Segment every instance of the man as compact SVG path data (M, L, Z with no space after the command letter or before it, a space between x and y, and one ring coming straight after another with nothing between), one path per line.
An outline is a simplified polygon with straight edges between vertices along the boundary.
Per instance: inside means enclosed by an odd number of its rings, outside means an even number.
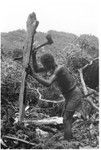
M50 54L45 54L42 56L41 57L41 62L43 66L42 68L39 67L36 61L36 53L35 51L32 55L33 67L34 69L36 73L35 73L32 73L34 72L30 70L30 74L40 83L47 87L51 85L54 82L56 82L59 88L65 99L65 110L63 118L64 130L64 139L69 140L72 138L72 121L73 115L76 109L77 109L81 102L80 99L81 101L82 94L80 90L77 86L75 80L72 76L70 72L67 68L68 67L62 66L58 66L55 61L53 56ZM43 71L47 73L50 72L51 72L51 77L47 80L38 76L38 74L35 74L39 72L43 72ZM28 69L27 70L28 72Z

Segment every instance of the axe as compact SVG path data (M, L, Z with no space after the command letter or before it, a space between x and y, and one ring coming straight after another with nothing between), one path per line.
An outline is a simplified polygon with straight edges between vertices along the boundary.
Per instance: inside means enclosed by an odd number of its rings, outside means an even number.
M40 48L46 45L51 45L53 42L52 38L50 34L47 34L46 36L47 42L46 42L39 46L33 49L35 50L35 51Z
M46 45L51 45L53 42L52 38L50 34L47 34L46 37L47 41L44 43L35 48L33 48L34 52L38 50L40 48ZM22 60L23 56L19 56L21 57L17 57L17 59L15 56L14 60Z

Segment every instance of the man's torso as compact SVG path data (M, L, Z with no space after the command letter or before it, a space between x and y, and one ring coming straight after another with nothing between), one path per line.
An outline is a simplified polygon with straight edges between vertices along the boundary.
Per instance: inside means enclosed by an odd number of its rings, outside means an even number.
M59 70L56 75L56 79L58 86L62 93L65 98L69 91L71 91L75 86L76 88L76 84L75 80L68 69L66 67L62 66Z

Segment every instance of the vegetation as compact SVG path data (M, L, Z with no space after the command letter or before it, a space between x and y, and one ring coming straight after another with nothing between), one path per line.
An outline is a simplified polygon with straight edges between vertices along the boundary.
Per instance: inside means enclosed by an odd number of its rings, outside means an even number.
M42 126L31 123L27 124L28 125L16 123L15 122L18 116L19 105L18 100L21 82L22 72L23 68L22 63L22 59L14 61L14 58L23 56L23 48L26 35L26 31L22 30L13 31L8 33L1 33L1 44L2 42L1 51L1 111L1 118L2 122L1 126L1 131L2 137L8 134L8 136L12 135L20 139L24 139L25 141L21 142L17 141L15 143L5 136L4 140L6 144L2 143L2 148L60 148L64 149L69 148L85 148L89 145L89 148L98 148L99 143L98 142L98 138L99 134L98 129L99 122L98 121L98 113L92 110L90 106L87 102L83 103L83 107L79 112L79 114L83 114L83 118L86 113L86 119L79 118L76 112L76 118L74 116L73 130L73 134L76 140L69 143L63 140L63 124L57 125L48 125L50 126L44 125ZM50 46L46 46L38 51L38 55L37 58L40 66L40 56L44 53L49 52L53 54L58 64L65 64L72 72L72 74L76 79L79 87L82 88L79 74L78 69L82 68L89 63L99 56L99 42L97 37L90 35L82 35L79 37L73 34L63 32L51 31L48 31L52 36L54 43ZM36 80L29 76L27 82L27 91L26 106L30 107L26 111L25 118L34 120L36 119L40 119L57 116L60 117L63 115L64 101L61 103L55 103L47 102L48 100L57 101L57 102L62 99L61 93L57 87L56 82L49 88L44 87L36 81ZM97 61L91 64L95 64L89 68L83 71L85 81L87 86L95 90L99 88L98 77L98 72L99 68L98 63L98 58ZM35 46L42 44L46 41L46 33L38 32L35 36ZM94 103L97 104L99 103L98 96L93 95ZM38 134L37 128L39 128L40 132L45 131L49 134L45 137L45 133ZM39 100L40 95L41 93L41 98L43 101ZM30 144L29 144L25 142L29 140ZM46 74L42 75L46 78ZM87 116L90 118L87 121ZM35 143L35 145L31 144L32 143Z

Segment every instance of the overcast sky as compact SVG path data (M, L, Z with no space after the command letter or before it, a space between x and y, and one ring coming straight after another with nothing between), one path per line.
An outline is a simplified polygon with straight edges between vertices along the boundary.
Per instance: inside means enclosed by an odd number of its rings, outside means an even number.
M98 31L99 9L99 0L1 0L1 5L0 3L1 9L0 7L1 23L0 28L1 32L7 32L19 29L26 29L26 22L28 15L34 11L36 13L37 19L40 22L38 27L37 30L38 31L46 32L49 30L54 30L67 32L77 34L77 35L85 33L87 34L91 34L98 35Z

